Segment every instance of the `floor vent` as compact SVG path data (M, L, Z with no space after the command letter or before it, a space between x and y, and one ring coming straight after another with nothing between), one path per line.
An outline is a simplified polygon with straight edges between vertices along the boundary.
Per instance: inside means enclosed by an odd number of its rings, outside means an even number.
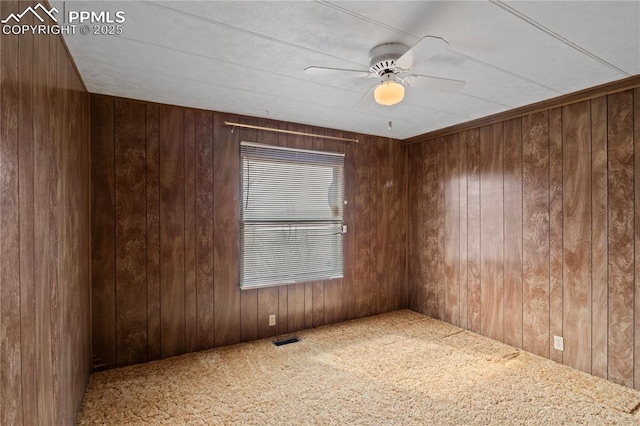
M273 341L273 344L276 346L280 346L298 342L301 340L296 336L294 336L292 337L286 338L282 340Z

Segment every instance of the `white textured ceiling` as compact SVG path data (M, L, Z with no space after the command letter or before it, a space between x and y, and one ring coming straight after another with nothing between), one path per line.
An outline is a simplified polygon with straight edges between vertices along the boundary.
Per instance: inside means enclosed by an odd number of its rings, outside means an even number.
M126 11L122 35L66 35L68 47L90 92L288 121L384 136L389 135L388 120L393 119L392 137L402 139L640 73L640 2L636 1L531 1L449 1L301 2L245 1L221 2L80 1L50 2L60 9ZM308 65L368 70L368 51L375 45L387 42L400 42L410 46L426 35L440 36L449 42L449 47L411 72L467 81L461 93L451 95L413 87L407 88L405 100L392 108L376 105L371 91L376 79L307 76L303 71Z

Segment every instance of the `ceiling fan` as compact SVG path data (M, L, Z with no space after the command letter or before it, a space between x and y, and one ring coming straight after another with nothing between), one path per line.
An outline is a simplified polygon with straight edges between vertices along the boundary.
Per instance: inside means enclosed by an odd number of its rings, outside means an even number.
M374 98L378 104L389 106L397 104L403 100L405 90L404 86L425 88L450 93L454 93L462 89L466 85L464 81L409 73L411 68L423 63L428 59L446 48L449 44L444 39L432 36L425 36L420 41L410 48L403 44L394 42L381 44L371 49L369 53L370 70L355 70L310 66L303 71L309 75L357 77L372 78L380 78L382 82L374 89Z

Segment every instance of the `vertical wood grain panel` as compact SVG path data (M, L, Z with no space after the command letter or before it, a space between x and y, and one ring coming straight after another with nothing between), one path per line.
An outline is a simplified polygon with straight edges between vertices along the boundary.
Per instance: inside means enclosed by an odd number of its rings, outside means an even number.
M423 195L423 187L426 176L425 163L427 148L429 144L424 143L412 151L408 150L410 154L414 154L416 161L412 161L411 176L416 176L408 186L414 195L411 205L414 209L411 215L414 225L412 240L412 255L410 259L411 270L413 271L413 278L411 282L411 291L412 309L422 313L427 314L425 294L428 287L428 283L426 277L422 274L427 267L424 262L426 261L425 254L427 247L425 240L426 214L424 210L425 197Z
M63 337L63 331L67 326L67 317L64 312L67 293L64 283L65 266L59 257L55 262L56 272L58 276L57 288L55 289L56 305L57 310L54 321L54 328L56 332L54 340L56 368L61 372L56 379L57 395L60 406L57 415L58 420L61 424L66 416L64 406L69 403L69 395L62 390L68 386L67 369L65 353L67 349ZM57 147L56 160L58 171L58 183L55 190L55 196L57 200L56 213L59 218L66 216L68 211L65 195L65 186L62 182L66 179L64 171L66 167L64 159L67 146L66 142L69 137L69 122L66 121L60 125L56 143ZM58 62L57 84L61 94L56 107L58 120L69 115L68 107L70 99L68 89L68 66L61 57ZM64 256L67 250L64 239L65 229L64 224L57 224L57 244L58 256Z
M399 141L393 141L395 146L392 151L393 157L392 170L393 182L393 202L390 208L389 222L391 227L390 231L392 238L391 250L393 254L395 267L392 270L392 280L393 286L392 290L395 295L395 303L392 308L394 310L407 308L407 243L406 245L408 228L407 219L407 199L406 194L407 176L406 150L401 146Z
M374 264L376 268L376 281L379 283L378 288L378 294L376 306L373 312L378 313L387 312L390 308L389 288L390 284L388 271L392 265L390 265L390 254L388 248L388 235L387 231L389 224L388 218L389 202L389 188L388 184L390 168L389 167L390 156L389 150L391 141L380 138L375 138L375 161L370 162L373 167L372 174L376 177L374 181L374 187L378 192L378 196L375 202L375 209L372 210L372 224L375 224L376 231L377 255Z
M278 308L279 298L278 287L270 287L258 289L257 326L257 338L261 338L273 336L278 334ZM269 315L273 315L276 315L276 326L269 326Z
M384 167L384 161L382 158L380 142L377 138L367 136L368 154L367 166L369 170L370 184L371 190L367 195L367 200L368 232L370 249L369 254L369 270L371 282L375 282L369 295L367 315L374 315L380 312L383 303L382 299L384 291L385 285L381 280L383 273L379 262L385 258L384 247L380 239L383 235L383 229L378 221L379 207L384 201L383 190L378 193L374 193L375 189L379 187L383 172L379 169Z
M544 357L549 357L549 148L548 113L546 111L522 117L523 147L523 349Z
M355 174L356 182L355 207L358 220L357 228L355 237L356 245L355 285L356 301L356 318L364 317L369 315L370 296L371 290L367 284L373 282L371 274L370 261L371 252L372 248L370 239L372 235L369 231L371 228L369 208L370 208L372 187L371 186L371 169L367 166L370 160L371 144L368 138L362 138L356 147L356 169Z
M565 339L563 363L586 372L591 372L591 352L583 349L591 346L591 329L590 325L591 309L591 163L590 103L587 101L562 107L563 125L563 229L563 334Z
M481 329L481 312L480 308L481 296L481 262L480 258L481 254L480 189L480 139L478 130L467 131L467 183L468 191L467 195L468 199L467 211L468 235L467 258L468 270L468 294L467 298L468 310L468 324L469 330L480 333Z
M338 278L325 281L324 292L324 324L330 324L340 322L344 320L343 311L343 284L344 278Z
M391 144L393 143L391 139L379 138L375 138L376 152L375 154L377 163L375 171L376 180L374 182L376 205L372 222L375 223L377 235L376 241L377 245L377 254L375 262L376 268L376 281L379 283L378 288L378 299L375 305L376 307L373 312L377 313L388 312L391 308L391 299L389 295L391 288L389 265L391 264L391 254L389 250L389 214L391 182Z
M467 189L467 134L463 132L458 135L459 141L459 169L460 200L459 204L460 214L460 246L459 250L460 266L460 275L459 284L460 292L459 307L460 321L459 325L463 328L468 328L468 275L467 254L468 234Z
M147 238L146 242L147 260L147 356L147 360L155 360L161 358L161 350L160 345L161 341L160 300L160 167L159 134L159 109L157 105L146 105L146 112L145 135L146 141L146 209Z
M0 361L2 365L0 380L0 393L3 399L0 408L0 424L20 424L23 420L21 366L20 305L20 275L19 202L18 176L19 171L18 130L18 75L18 36L3 34L0 57L2 80L0 104L1 108L0 127L1 125L0 150L2 167L0 171L0 229L2 233L0 244L0 321L2 328L2 338L0 342ZM19 10L18 2L0 2L0 11L4 17Z
M114 126L114 99L98 96L91 96L91 114L92 188L92 302L93 355L96 368L113 368L116 364L116 322L115 283L115 189Z
M505 121L503 126L504 136L504 342L518 348L522 348L522 139L521 118Z
M18 60L19 64L18 89L18 133L19 137L18 160L19 253L20 259L20 323L21 367L23 410L23 420L25 424L34 424L38 423L37 399L36 355L35 324L34 251L34 158L33 119L33 47L34 35L27 32L19 36ZM24 25L33 25L34 17L29 13L20 20ZM20 2L20 9L30 6L29 2Z
M302 284L304 288L303 290L304 300L304 329L313 328L313 290L316 283L312 282L309 282ZM316 298L318 298L322 290L323 293L323 285L321 282L316 291ZM316 314L316 318L320 318L319 317L321 310L319 306Z
M196 259L197 254L196 213L196 178L197 168L195 132L195 112L187 108L184 112L184 185L183 189L184 193L184 282L185 312L185 352L192 352L197 350L197 282Z
M444 197L445 193L444 158L445 154L443 141L440 138L436 146L437 150L436 159L437 181L437 202L433 205L437 207L436 214L437 230L437 279L437 318L443 320L445 313L445 220L444 216L445 206L445 201Z
M160 256L161 332L161 357L178 355L185 352L185 275L184 193L184 111L176 107L160 106L159 114L160 185Z
M71 312L68 305L70 289L65 279L69 273L67 256L72 255L69 242L65 237L70 230L67 223L61 223L58 227L58 247L60 258L57 263L59 279L57 295L60 309L57 324L59 332L59 347L58 352L60 373L59 382L60 392L59 396L61 405L60 414L60 423L68 421L71 401L71 393L63 390L71 388L70 365L71 341L69 337L65 338L65 331L69 329L71 324ZM70 65L64 61L58 74L58 81L63 90L60 113L64 117L70 117L62 123L58 148L58 165L60 169L59 184L57 195L59 199L58 209L59 217L70 217L72 213L70 206L68 181L72 176L67 172L69 165L69 143L72 133L71 129L72 97L70 82Z
M341 278L325 281L323 301L324 299L323 314L323 324L331 324L343 321L342 308L342 286L343 280Z
M145 168L146 163L145 152L145 126L146 110L144 104L131 101L116 100L115 105L115 173L116 243L116 329L117 365L128 365L147 361L147 310L140 308L141 301L146 301L146 204L144 195L146 183Z
M64 331L69 327L68 314L65 310L68 294L68 290L65 284L66 266L63 259L68 249L65 235L67 230L65 224L61 223L57 227L57 243L58 255L62 257L56 261L58 279L56 291L56 303L58 310L55 316L57 336L56 361L60 374L57 378L58 396L60 402L59 423L66 421L68 408L66 408L70 402L70 393L64 391L69 385L67 357L68 345L64 338ZM67 158L68 141L70 137L70 120L66 120L61 123L57 138L57 147L56 160L59 172L58 177L58 184L56 190L56 198L58 198L57 209L58 218L66 217L70 213L67 200L68 190L66 183L68 176L65 172L68 166ZM57 85L62 90L57 107L59 120L69 116L70 97L69 78L69 66L64 59L59 58L57 78ZM63 50L63 45L58 48Z
M633 91L626 91L608 96L608 191L609 199L608 210L609 272L608 276L609 296L609 335L608 350L609 354L608 375L610 380L629 387L633 387L633 365L634 265L634 224L633 185L634 181L633 170Z
M305 327L304 315L305 289L304 284L295 284L287 286L287 296L288 318L287 332L292 332L304 329Z
M82 166L70 168L76 172L72 187L79 195L76 201L76 216L73 222L77 224L74 231L77 263L71 260L72 265L73 299L69 304L75 307L75 319L71 329L80 330L75 335L76 344L71 364L76 366L71 371L75 371L72 392L72 403L70 407L70 422L76 421L77 410L84 396L92 366L91 347L91 297L90 280L91 254L90 239L91 225L90 148L89 95L86 91L81 79L74 69L75 91L74 115L78 123L78 132L74 135L71 150L76 152L73 162ZM39 383L43 383L46 379L40 376ZM41 421L49 418L39 416ZM40 343L38 347L42 348L44 344Z
M248 290L241 290L240 310L241 312L240 333L240 340L245 341L254 340L258 338L258 289L250 289Z
M213 250L214 246L213 219L214 215L213 170L213 113L199 111L195 113L196 173L196 282L197 300L196 314L197 328L196 346L198 351L214 347L214 291Z
M69 147L71 121L67 119L62 123L57 142L58 147L57 160L59 171L56 195L58 199L58 217L66 217L71 214L68 197L69 196L68 185L69 175L65 172L69 165L67 155ZM55 318L58 344L56 351L58 367L60 372L58 379L58 386L60 390L71 387L69 366L68 361L70 339L65 339L64 335L69 326L71 313L61 308ZM68 251L69 237L66 223L59 223L58 228L57 241L60 258L56 262L57 272L60 277L56 291L56 301L59 306L67 306L69 299L69 289L64 277L67 276L68 271L65 256L71 255ZM69 82L69 65L62 59L58 71L58 83L62 91L59 108L61 117L70 117L71 97ZM60 424L68 418L69 405L71 401L70 393L60 391L59 396L60 406L65 408L59 414Z
M422 308L427 315L437 318L438 314L439 272L438 264L439 260L438 253L439 240L438 218L438 190L439 192L437 162L439 161L437 153L437 146L433 143L426 146L423 151L423 174L424 178L420 189L422 196L422 236L421 240L423 245L420 255L420 273L419 277L423 282L424 289L421 290Z
M59 36L34 35L27 33L19 36L7 34L0 36L0 164L0 291L0 424L72 424L88 379L91 356L90 313L90 214L90 168L92 157L89 148L89 112L88 95L82 86ZM0 3L0 15L18 14L37 3L9 1ZM36 22L32 15L26 14L21 21L25 25Z
M392 311L395 297L392 269L396 269L396 262L392 247L393 242L396 236L391 230L391 211L393 204L393 187L394 183L393 170L393 147L394 141L389 138L377 138L378 144L378 191L382 192L376 211L376 223L378 224L379 256L383 256L379 260L378 279L382 284L378 307L380 313ZM388 265L386 267L382 266L384 264Z
M410 200L415 201L408 204L408 220L411 225L411 231L408 238L408 260L409 266L408 270L409 294L409 308L418 312L426 313L423 308L423 300L424 288L426 284L422 276L422 253L426 246L422 241L424 223L422 217L422 188L424 180L423 173L423 148L427 144L415 144L407 147L407 154L410 159L420 159L420 161L410 161L408 164L408 175L412 177L407 184L408 196Z
M634 182L635 196L634 203L634 245L635 249L634 258L634 323L633 327L634 331L633 366L634 376L633 385L635 389L640 389L640 253L638 252L640 249L640 87L633 90L634 132Z
M1 140L4 140L6 134L3 122L7 115L5 109L6 105L2 102L3 98L3 93L4 83L0 88L0 137L2 138L0 141L0 147L4 146L3 145ZM6 384L5 383L2 372L4 368L3 359L4 351L4 347L0 341L0 399L2 399ZM0 39L0 81L2 81L3 69L7 67L6 56L2 54L2 39ZM4 314L2 304L0 299L0 329L4 334L4 330L2 327ZM2 288L4 277L0 269L0 298L3 295ZM0 199L0 233L2 230L2 226L3 218L1 204L2 206L2 199ZM0 421L4 420L6 416L6 411L0 406ZM2 178L4 177L0 169L0 197L3 192ZM0 148L0 165L4 160L3 152ZM0 4L0 14L5 12ZM0 268L2 267L2 261L0 258ZM0 241L0 249L2 245Z
M40 424L44 424L44 420L54 418L53 395L53 369L51 353L51 298L49 260L47 255L51 250L49 237L50 227L49 196L49 178L50 168L49 159L51 143L50 120L49 112L51 97L52 68L50 62L50 41L44 37L34 37L34 96L37 101L34 105L34 165L34 211L36 212L34 228L34 238L39 250L35 258L34 278L36 287L36 339L38 350L37 356L38 402L37 408Z
M592 221L591 225L592 239L592 262L591 266L592 276L592 311L591 315L592 341L591 355L592 363L592 374L607 379L608 351L607 345L608 335L608 224L608 209L607 202L608 198L607 167L607 97L601 97L591 100L591 130L592 140L591 163L592 175L591 180L592 196Z
M61 294L62 282L59 257L63 251L61 244L63 232L59 223L60 218L64 216L59 182L64 174L64 168L61 162L62 141L66 140L65 126L61 121L65 115L63 106L67 104L65 76L66 62L60 53L65 49L60 40L56 40L50 46L52 59L56 64L55 84L53 83L55 94L55 101L51 119L56 124L52 125L53 135L51 158L50 201L50 207L53 226L51 227L52 253L51 265L52 271L51 289L52 293L52 359L53 365L58 374L54 376L54 399L56 403L56 410L54 414L55 421L62 423L64 414L62 397L64 386L61 379L62 371L62 348L64 344L61 338L61 330L60 317L62 310L62 298ZM115 342L115 309L114 311L113 336ZM113 302L115 307L115 275L114 278L114 287ZM114 275L115 273L115 252L114 254ZM115 227L114 232L114 249L115 247ZM116 361L114 348L114 363ZM115 192L113 198L115 204Z
M481 235L481 251L480 255L481 279L481 333L496 340L503 341L504 337L504 284L503 280L504 238L503 205L503 138L501 125L492 125L480 129L480 195L482 201L480 209Z
M239 163L239 149L238 132L231 133L230 129L222 124L224 120L234 121L235 117L214 114L214 151L213 156L214 162L213 171L214 193L214 281L215 345L220 346L240 342L240 302L238 252L238 221Z
M325 312L324 308L325 304L325 281L321 281L312 283L312 327L317 327L325 324Z
M550 245L549 250L550 256L549 307L550 311L549 334L550 359L561 363L563 359L563 352L553 349L553 342L554 336L563 336L563 188L563 149L562 112L561 108L556 108L549 111L549 173L550 185L549 204L550 214L549 218L550 224Z
M90 193L84 190L71 187L67 182L86 180L89 175L83 172L89 169L84 161L83 146L74 147L72 141L78 139L81 134L81 119L78 92L80 86L72 65L68 64L68 82L70 91L68 111L69 117L69 131L64 153L65 160L63 163L68 173L62 181L67 185L62 195L66 205L66 215L70 218L63 227L65 235L74 233L83 234L82 230L90 227L85 227L83 213L88 206L84 205L85 195ZM84 394L83 385L74 373L75 369L84 370L85 360L78 360L76 366L73 360L74 354L85 353L82 349L81 333L68 335L67 345L63 352L65 369L67 373L66 386L71 390L66 396L64 420L68 422L72 421L75 417L74 401L80 400ZM89 291L84 289L72 280L69 285L65 286L65 334L72 330L81 330L88 319L79 311L84 310L88 313L88 307L84 303L84 292L89 297ZM78 268L78 262L82 265L86 264L85 255L88 249L82 241L65 239L64 244L66 255L62 257L65 282L75 275ZM78 195L72 196L72 191Z
M358 262L356 255L356 238L358 227L356 220L356 148L358 144L354 142L348 142L345 147L344 180L345 184L344 193L345 200L347 203L344 207L344 222L347 227L347 233L343 235L343 245L344 271L342 305L342 317L346 320L357 318L357 311L356 302L357 298L356 287L356 266Z
M276 334L283 334L287 333L289 328L288 305L288 286L280 286L277 288L278 296L278 300L277 327Z
M360 168L368 167L369 190L365 195L365 205L361 219L365 219L364 228L360 232L366 232L367 236L368 244L367 258L362 259L367 261L366 266L369 280L372 284L369 291L365 290L364 293L368 295L364 297L365 311L362 313L366 316L378 313L380 302L381 289L384 285L379 280L379 267L377 263L381 253L382 246L378 240L380 230L376 221L378 201L382 201L380 194L374 192L377 187L377 176L379 155L377 147L378 143L377 139L367 135L366 142L366 160L359 165Z
M444 167L445 171L444 182L444 264L445 274L444 287L445 295L444 320L454 325L459 325L459 311L460 261L459 257L460 249L460 173L458 169L459 161L459 145L457 135L453 135L443 140L444 156Z
M62 229L64 233L62 244L64 250L61 259L62 270L61 277L64 284L63 327L60 334L64 337L64 348L61 355L64 378L62 382L64 387L63 410L63 423L70 424L75 421L77 409L82 398L90 370L90 349L88 343L90 338L89 323L89 303L90 291L89 287L90 249L88 239L90 228L90 187L90 181L88 135L83 129L88 113L84 90L71 62L67 59L69 97L68 98L68 111L69 131L63 152L64 176L61 181L63 188L61 194L66 209Z
M369 174L371 191L367 193L367 208L366 213L368 217L368 234L370 250L369 251L369 263L368 267L370 275L370 280L375 283L369 294L367 315L373 315L380 312L382 300L381 300L384 289L384 284L380 279L383 275L379 263L384 257L384 247L380 240L383 230L377 221L379 204L383 203L383 194L374 192L379 184L378 179L380 175L380 167L382 162L380 150L380 144L376 137L367 136L368 154L367 166L369 167Z

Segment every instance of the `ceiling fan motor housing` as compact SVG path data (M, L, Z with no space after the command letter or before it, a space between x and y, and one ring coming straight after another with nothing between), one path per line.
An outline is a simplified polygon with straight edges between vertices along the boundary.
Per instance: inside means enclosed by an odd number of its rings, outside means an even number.
M410 49L406 45L399 43L385 43L372 48L369 54L370 68L370 72L381 77L389 73L396 73L395 65L395 61Z

